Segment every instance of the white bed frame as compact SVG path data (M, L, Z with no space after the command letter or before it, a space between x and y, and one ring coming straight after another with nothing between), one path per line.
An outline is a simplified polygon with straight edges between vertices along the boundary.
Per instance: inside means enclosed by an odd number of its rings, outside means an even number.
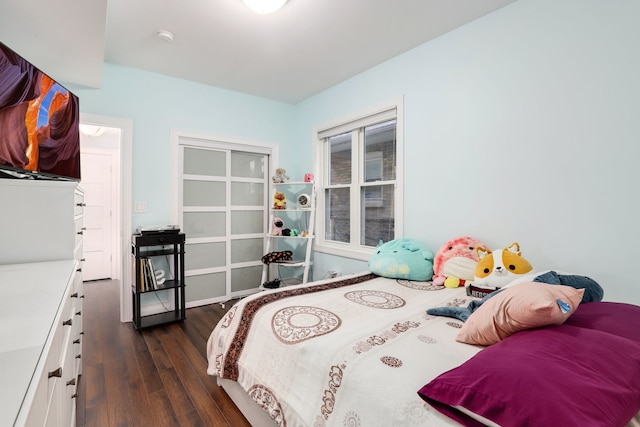
M249 396L237 382L230 380L217 377L217 384L222 387L252 426L276 426L276 424L266 411L264 410L253 400Z

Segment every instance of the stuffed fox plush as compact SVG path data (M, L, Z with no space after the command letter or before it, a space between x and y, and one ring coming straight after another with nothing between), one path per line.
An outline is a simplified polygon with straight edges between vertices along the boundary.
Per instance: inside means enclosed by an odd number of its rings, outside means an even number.
M505 248L491 251L479 246L477 250L479 261L475 268L474 285L491 288L501 288L516 279L532 272L533 269L529 262L521 255L519 244L516 242Z

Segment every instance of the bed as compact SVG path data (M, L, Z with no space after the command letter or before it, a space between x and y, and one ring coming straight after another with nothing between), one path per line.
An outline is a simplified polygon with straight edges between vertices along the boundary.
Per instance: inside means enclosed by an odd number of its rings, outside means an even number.
M491 346L470 345L455 340L464 323L454 318L428 315L425 310L432 307L463 307L471 301L463 287L452 289L435 286L431 283L385 278L367 272L257 293L241 300L230 309L213 330L207 344L208 374L213 375L254 426L392 426L521 425L640 426L640 312L640 307L616 303L592 303L580 305L564 323L521 331ZM553 424L543 424L547 416L553 416Z

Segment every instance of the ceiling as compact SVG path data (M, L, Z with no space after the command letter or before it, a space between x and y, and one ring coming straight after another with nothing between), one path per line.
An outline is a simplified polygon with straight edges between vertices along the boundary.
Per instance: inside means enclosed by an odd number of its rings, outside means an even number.
M281 10L272 14L262 15L251 11L239 0L3 0L0 4L0 40L57 80L87 87L101 87L104 61L293 104L297 103L363 71L515 1L511 0L289 0ZM157 30L167 30L176 35L171 43L156 37Z

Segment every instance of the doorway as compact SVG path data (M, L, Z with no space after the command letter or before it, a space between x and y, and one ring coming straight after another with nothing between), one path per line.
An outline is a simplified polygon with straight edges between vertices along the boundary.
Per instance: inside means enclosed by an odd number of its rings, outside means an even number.
M118 282L120 293L120 320L124 322L131 321L132 313L130 293L125 292L130 288L131 280L128 268L129 260L131 224L132 124L131 120L81 113L81 178L80 186L85 190L85 221L84 256L83 275L86 280L96 280L107 278Z
M84 262L83 267L83 280L88 281L110 279L118 274L114 270L113 253L117 251L118 239L113 237L120 235L120 231L114 225L114 213L116 209L120 177L112 172L119 169L121 129L82 124L81 129L81 167L82 175L81 186L85 193L83 253Z

